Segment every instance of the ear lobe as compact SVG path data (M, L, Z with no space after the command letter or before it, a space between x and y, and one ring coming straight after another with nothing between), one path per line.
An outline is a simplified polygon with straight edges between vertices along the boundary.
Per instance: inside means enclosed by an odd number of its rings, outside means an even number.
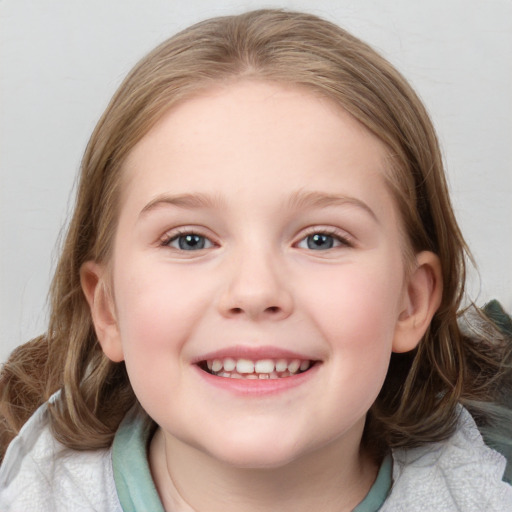
M441 303L443 286L440 260L437 255L429 251L424 251L417 254L415 267L408 279L404 293L404 299L397 323L393 345L393 352L407 352L415 348L427 330L434 315Z
M114 305L109 289L106 272L104 266L92 261L88 261L83 264L80 270L80 277L82 289L89 305L92 319L98 340L106 356L114 362L119 362L124 360L120 335L117 323Z

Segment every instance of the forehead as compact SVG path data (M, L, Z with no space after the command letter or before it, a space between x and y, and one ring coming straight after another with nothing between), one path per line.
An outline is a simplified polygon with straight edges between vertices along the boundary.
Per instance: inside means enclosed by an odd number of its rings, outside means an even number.
M341 173L347 185L355 193L367 193L377 186L385 186L384 174L388 151L383 143L360 123L332 101L301 87L257 81L240 81L206 90L170 109L131 151L124 165L123 204L131 195L147 199L164 192L163 187L176 194L194 191L221 194L224 189L250 190L253 185L265 183L270 189L295 190L312 186L333 192L332 187L337 184Z

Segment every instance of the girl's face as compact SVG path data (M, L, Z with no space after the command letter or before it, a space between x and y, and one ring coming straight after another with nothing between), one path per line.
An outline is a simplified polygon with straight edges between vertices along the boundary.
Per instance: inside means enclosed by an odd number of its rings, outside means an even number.
M215 88L172 109L135 147L124 166L124 188L113 256L111 322L99 335L104 351L112 360L125 360L131 384L143 407L161 428L167 444L178 454L191 449L203 456L240 467L277 467L321 450L355 450L359 446L366 413L382 387L392 349L407 350L400 339L400 321L409 306L399 219L384 177L387 153L381 142L344 111L302 89L260 82L243 81Z

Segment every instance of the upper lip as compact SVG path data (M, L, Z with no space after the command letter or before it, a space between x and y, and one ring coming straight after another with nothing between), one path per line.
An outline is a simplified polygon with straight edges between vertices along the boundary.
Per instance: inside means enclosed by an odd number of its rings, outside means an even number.
M238 345L212 351L199 356L193 359L191 363L195 364L209 360L230 358L237 359L246 359L256 361L266 359L293 359L315 361L319 359L309 355L273 346L261 346L253 347Z

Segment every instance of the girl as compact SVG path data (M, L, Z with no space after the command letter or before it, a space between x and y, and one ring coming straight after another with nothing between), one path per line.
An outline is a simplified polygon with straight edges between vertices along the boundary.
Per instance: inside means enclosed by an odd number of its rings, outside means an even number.
M424 108L405 80L371 48L334 25L310 15L279 11L258 11L199 23L168 40L142 60L124 81L95 129L84 157L76 205L52 288L52 314L48 333L15 351L1 373L2 446L8 448L0 473L0 508L4 511L207 511L254 510L391 511L512 510L512 487L503 480L506 460L484 443L475 422L485 431L498 414L509 383L505 369L510 357L505 340L484 317L461 332L456 320L464 286L464 243L451 209L435 134Z

